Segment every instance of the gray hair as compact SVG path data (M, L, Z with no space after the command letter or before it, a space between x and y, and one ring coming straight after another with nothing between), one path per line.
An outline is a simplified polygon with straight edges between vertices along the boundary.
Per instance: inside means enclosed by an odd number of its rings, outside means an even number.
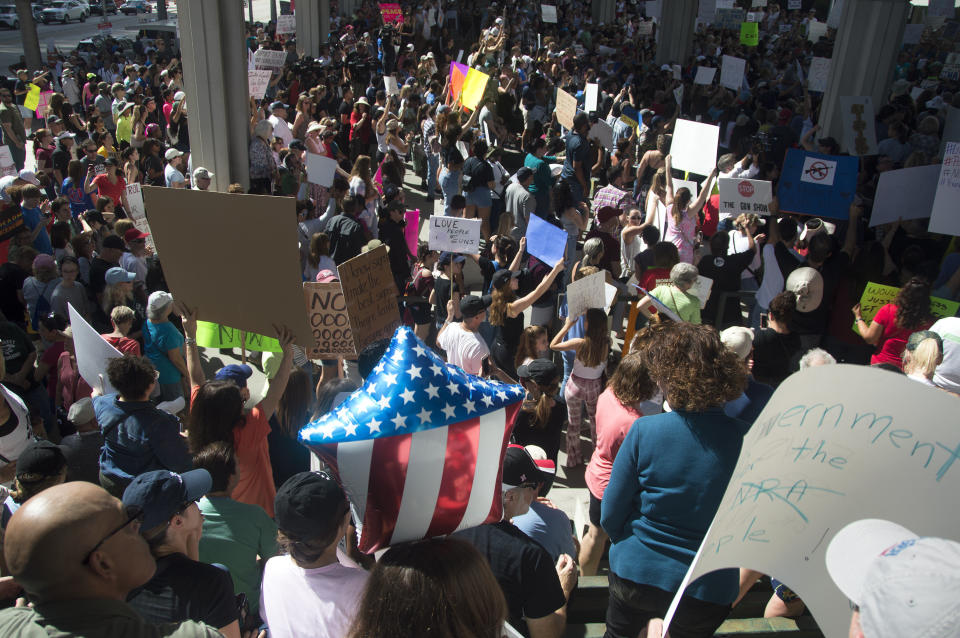
M268 119L264 119L257 122L254 128L254 135L268 141L271 136L272 136L274 128L273 124Z
M696 283L699 275L698 269L690 263L682 262L676 264L671 268L670 275L671 282L678 287L686 289Z
M798 368L802 369L826 365L837 364L836 359L828 352L821 348L813 348L805 353L800 360Z

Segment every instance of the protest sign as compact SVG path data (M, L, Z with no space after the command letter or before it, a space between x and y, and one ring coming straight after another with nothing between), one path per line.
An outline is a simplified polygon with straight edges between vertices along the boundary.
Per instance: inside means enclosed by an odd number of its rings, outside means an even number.
M678 106L682 105L684 93L684 87L681 83L676 89L674 89L673 93L676 102Z
M673 79L678 80L682 80L682 69L681 65L677 64L672 64L671 67L672 75Z
M715 10L723 9L728 10L733 9L735 0L715 0Z
M319 283L315 282L304 282L303 288L308 318L315 340L307 350L307 356L311 359L355 358L357 353L346 305L342 291L340 282Z
M788 22L784 22L779 24L779 28L778 29L780 34L789 33L794 29L794 25Z
M40 93L37 106L35 109L36 118L45 118L50 99L54 95L54 91L45 91Z
M565 230L547 222L535 214L531 214L526 232L527 244L527 252L551 267L563 260L567 239L567 234Z
M772 185L770 181L733 178L719 178L719 213L736 216L742 213L754 213L760 215L769 215L768 207L773 198Z
M384 23L403 24L403 18L402 9L399 3L380 3L379 6Z
M329 188L333 185L338 165L334 159L315 153L307 152L307 174L308 182Z
M665 316L673 321L683 324L683 320L672 310L659 299L649 291L635 284L633 285L644 295L650 298L658 313L661 313Z
M788 0L788 10L801 10L801 4L802 0Z
M6 241L20 231L24 224L24 220L19 206L15 204L0 202L0 242Z
M35 111L39 104L40 96L40 87L37 85L32 83L28 83L28 91L24 99L24 107L28 110Z
M722 59L720 85L738 92L742 88L744 77L746 60L734 56L724 55Z
M808 91L826 92L831 66L831 58L813 57L808 72Z
M901 288L868 282L860 299L861 316L868 325L874 318L879 310L886 304L894 303ZM930 296L930 314L937 319L955 316L960 306L960 302ZM854 332L859 332L855 321L852 326Z
M198 321L196 338L198 346L210 348L244 348L248 351L265 352L283 352L277 339L244 331L212 322Z
M476 109L483 97L490 76L473 68L469 68L464 81L461 96L461 104L471 110Z
M597 45L597 51L600 55L607 56L611 56L617 54L617 49L603 45Z
M704 309L710 296L713 283L713 279L698 274L698 279L690 289L688 292L698 298L700 303L700 310Z
M312 339L304 308L301 286L302 274L298 252L289 250L290 240L297 234L295 200L291 198L150 187L142 187L145 208L157 249L163 256L164 275L175 299L198 310L200 319L223 324L261 335L275 335L275 325L284 324L295 334L297 344L305 347ZM249 243L251 233L255 233L258 248L270 259L256 260L237 247Z
M787 150L778 190L779 205L782 212L809 215L839 219L847 219L849 215L849 207L855 196L859 160L855 157L825 155L791 148Z
M148 234L146 241L147 246L156 254L158 254L151 230L146 216L144 202L140 183L133 183L127 184L126 188L127 202L129 206L127 213L134 226L142 232Z
M385 75L383 79L385 91L388 96L399 95L400 92L398 86L397 79L392 75Z
M460 99L462 92L463 86L469 71L469 66L457 62L451 62L449 75L450 95L450 99L454 104Z
M577 99L562 89L558 88L557 92L555 113L558 121L563 127L569 130L573 129L573 122L577 109Z
M604 283L604 294L605 298L604 303L604 308L609 311L612 307L613 303L616 298L618 290L616 287L608 283Z
M582 278L568 284L567 291L568 317L577 317L585 313L589 308L606 308L605 273L601 271Z
M843 138L846 149L851 155L858 156L877 155L877 145L874 112L872 100L869 96L847 97L840 97L841 112L844 128Z
M285 63L287 54L285 51L278 51L263 49L259 49L254 54L254 69L274 69L278 70L282 69Z
M296 32L296 26L295 15L290 14L288 15L278 15L276 25L276 35L282 35L291 34Z
M740 456L715 516L665 619L668 625L685 585L704 574L722 568L750 568L784 581L803 600L825 636L848 636L851 613L848 597L839 591L826 570L825 555L833 537L850 522L871 517L898 522L917 534L958 540L960 509L939 505L954 502L960 486L960 464L956 464L960 434L956 427L956 398L902 376L870 367L840 364L802 369L781 384L743 440Z
M431 216L429 220L429 246L431 250L448 251L456 253L473 254L479 253L479 244L481 237L481 219L469 219L447 216Z
M698 66L694 82L694 84L711 85L716 74L716 68L710 67Z
M929 165L881 172L870 217L870 227L893 222L899 219L917 219L930 217L939 179L940 165Z
M827 31L827 24L816 21L812 21L808 23L808 40L814 43L818 42L820 38L826 35Z
M932 232L960 236L960 215L958 211L960 207L960 143L954 142L947 142L944 154L928 230Z
M73 336L73 345L79 374L92 388L96 389L102 394L109 394L117 392L110 383L107 373L107 365L111 359L123 357L122 353L107 342L100 335L76 310L73 305L68 303L68 309Z
M405 219L404 234L408 249L415 258L418 253L418 238L420 214L420 209L414 210L405 210Z
M653 35L654 27L654 21L640 21L637 25L637 36L648 37Z
M767 6L767 0L752 0L751 6L752 8L756 8L758 7L762 8Z
M918 44L920 41L926 25L920 24L907 24L904 28L904 33L902 43L905 44Z
M673 140L671 146L672 164L673 168L692 172L698 175L709 175L716 166L716 157L719 138L719 127L689 120L678 119L675 124Z
M743 9L737 8L721 8L718 2L716 13L716 18L715 22L723 29L739 29L745 19L746 13Z
M698 19L702 20L705 22L711 22L715 16L717 5L715 0L700 0L698 8Z
M588 139L596 140L609 151L614 151L613 138L613 129L607 122L601 119L594 123L588 133Z
M272 75L272 71L268 69L248 69L248 88L249 96L257 100L262 100L268 87Z
M698 194L699 186L697 182L692 180L685 180L674 178L672 181L675 195L680 188L686 188L690 191L692 200L696 200Z
M947 105L944 115L945 122L940 147L940 155L943 157L947 142L960 142L960 108Z
M542 21L545 23L550 23L557 24L557 11L556 6L544 4L541 4L541 9Z
M599 85L595 83L587 83L585 90L585 109L588 113L596 111L598 105Z
M373 250L362 254L339 265L338 273L349 318L356 352L360 352L368 344L380 339L389 338L400 323L400 318L397 303L398 292L391 271L386 246L381 246Z
M9 146L3 144L0 148L0 177L5 176L10 176L19 175L11 152Z

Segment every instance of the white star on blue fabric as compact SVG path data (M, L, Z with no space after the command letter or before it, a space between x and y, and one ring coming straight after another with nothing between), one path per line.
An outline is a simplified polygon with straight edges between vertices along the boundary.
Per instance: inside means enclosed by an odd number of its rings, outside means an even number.
M397 381L398 374L394 373L385 373L381 375L381 377L385 384L389 387L395 385Z
M475 404L475 402L470 400L466 400L464 404L468 414L476 411Z
M442 410L448 419L454 419L455 417L456 408L448 403Z
M344 427L346 436L355 436L357 428L358 428L358 424L353 422L349 422Z
M482 402L488 407L493 405L493 400L488 394L484 394L481 399Z
M394 425L397 430L406 428L406 416L398 414L390 421L394 423Z
M451 381L447 386L448 390L451 394L459 394L460 392L460 388L455 381Z
M421 425L427 425L431 422L431 418L432 412L426 409L427 408L422 408L418 415L417 415L420 421Z
M366 424L369 429L371 434L380 432L380 426L382 422L376 419L372 419Z
M408 374L411 379L415 378L420 379L421 368L415 365L411 365L407 370Z
M399 395L404 399L404 404L409 403L414 401L415 394L413 390L408 389Z
M430 399L434 399L438 398L439 394L439 388L430 383L425 389L426 393Z
M381 409L388 409L390 406L390 400L388 396L384 395L385 396L381 396L377 403Z

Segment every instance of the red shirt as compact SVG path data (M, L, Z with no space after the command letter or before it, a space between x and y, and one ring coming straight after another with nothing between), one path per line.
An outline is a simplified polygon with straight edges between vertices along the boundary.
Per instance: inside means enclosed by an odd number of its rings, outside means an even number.
M902 369L902 355L908 338L914 332L927 329L931 326L933 322L927 322L914 329L907 329L896 326L896 316L897 308L895 304L889 303L880 308L873 320L884 327L881 340L877 345L877 349L871 358L871 364L890 363Z
M115 337L107 335L101 335L103 339L107 341L111 345L124 355L141 356L141 351L139 343L135 340L127 337Z
M116 183L111 183L108 174L97 175L92 181L92 184L96 186L99 197L108 197L113 201L115 206L122 205L122 196L125 192L126 184L124 178L118 174L116 176Z
M708 200L704 208L704 219L700 229L706 237L712 237L717 231L719 219L719 194L713 194Z

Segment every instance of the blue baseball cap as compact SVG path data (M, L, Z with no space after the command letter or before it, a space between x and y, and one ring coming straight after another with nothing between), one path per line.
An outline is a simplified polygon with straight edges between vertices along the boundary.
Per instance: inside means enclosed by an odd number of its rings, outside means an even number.
M186 505L199 499L212 489L212 477L206 469L196 469L179 474L165 470L150 471L137 476L124 491L122 501L125 506L136 506L142 509L144 517L141 530L150 530L168 521Z
M247 364L230 364L220 369L215 375L216 380L230 381L242 388L247 387L247 380L253 373L252 369Z
M442 252L439 257L438 262L441 265L448 264L454 262L465 262L465 256L463 255L450 252Z

